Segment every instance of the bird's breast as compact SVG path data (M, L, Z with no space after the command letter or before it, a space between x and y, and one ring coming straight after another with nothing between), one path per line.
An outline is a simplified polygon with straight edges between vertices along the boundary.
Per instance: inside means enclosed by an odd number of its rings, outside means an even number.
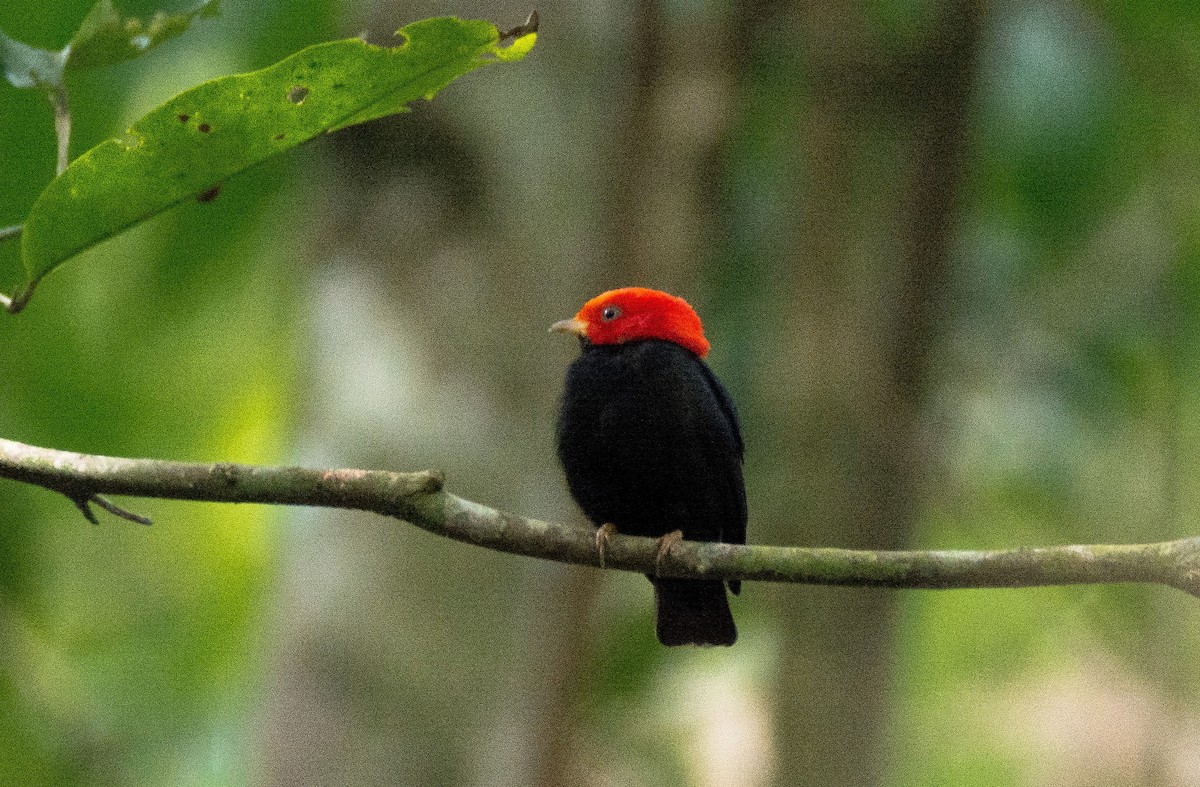
M562 399L558 427L558 449L571 491L584 513L596 523L613 522L621 532L657 536L680 528L693 537L718 538L722 529L714 512L724 507L712 497L721 484L715 483L714 446L719 446L720 409L695 358L683 348L649 346L643 343L616 348L590 348L570 366Z

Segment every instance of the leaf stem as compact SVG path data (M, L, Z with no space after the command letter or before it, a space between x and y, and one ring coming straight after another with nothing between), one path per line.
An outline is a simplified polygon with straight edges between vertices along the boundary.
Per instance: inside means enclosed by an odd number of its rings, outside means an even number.
M71 115L68 97L65 87L55 86L50 92L50 99L54 110L57 145L57 159L56 174L60 175L68 168L70 160L69 153L71 130Z
M18 313L24 309L32 295L37 282L26 284L11 297L0 293L0 306L10 314L14 314Z

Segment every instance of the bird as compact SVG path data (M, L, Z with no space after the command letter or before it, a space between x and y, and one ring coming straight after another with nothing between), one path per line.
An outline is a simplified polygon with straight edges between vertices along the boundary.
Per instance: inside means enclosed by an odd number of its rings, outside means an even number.
M613 533L660 538L659 561L679 539L745 544L748 518L743 473L744 445L735 404L704 360L710 348L699 317L686 299L641 286L608 290L587 301L574 317L554 323L549 330L578 336L582 352L567 369L557 420L557 451L570 493L584 514L599 528L596 538L602 564L605 540ZM647 576L655 590L657 639L664 645L732 645L738 636L723 581ZM730 581L729 590L738 595L741 582Z

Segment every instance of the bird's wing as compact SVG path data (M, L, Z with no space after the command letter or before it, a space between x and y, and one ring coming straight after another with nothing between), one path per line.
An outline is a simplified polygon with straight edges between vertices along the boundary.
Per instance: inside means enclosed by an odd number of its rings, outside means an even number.
M735 467L727 468L723 475L727 477L728 483L727 496L733 500L733 510L722 532L722 540L727 543L745 544L748 515L742 468L744 456L744 441L742 436L736 407L724 386L704 363L700 363L700 367L719 406L721 412L733 438L737 453L737 462Z
M737 448L738 460L744 459L744 442L741 432L739 419L736 407L725 387L706 364L701 363L701 368L714 395L732 430Z

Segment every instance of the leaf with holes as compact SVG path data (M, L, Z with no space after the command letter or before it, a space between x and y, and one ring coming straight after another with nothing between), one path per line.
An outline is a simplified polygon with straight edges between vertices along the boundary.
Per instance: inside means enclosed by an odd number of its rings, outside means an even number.
M209 201L218 197L220 184L256 164L323 133L403 111L414 100L431 97L455 79L489 62L521 60L534 44L537 32L522 27L511 44L502 47L498 30L490 22L439 18L410 24L399 31L405 40L399 47L381 48L354 38L311 46L261 71L215 79L176 96L135 122L124 134L104 142L79 157L39 195L28 215L22 237L22 256L29 282L14 300L23 305L39 280L62 262L97 243L186 200Z

